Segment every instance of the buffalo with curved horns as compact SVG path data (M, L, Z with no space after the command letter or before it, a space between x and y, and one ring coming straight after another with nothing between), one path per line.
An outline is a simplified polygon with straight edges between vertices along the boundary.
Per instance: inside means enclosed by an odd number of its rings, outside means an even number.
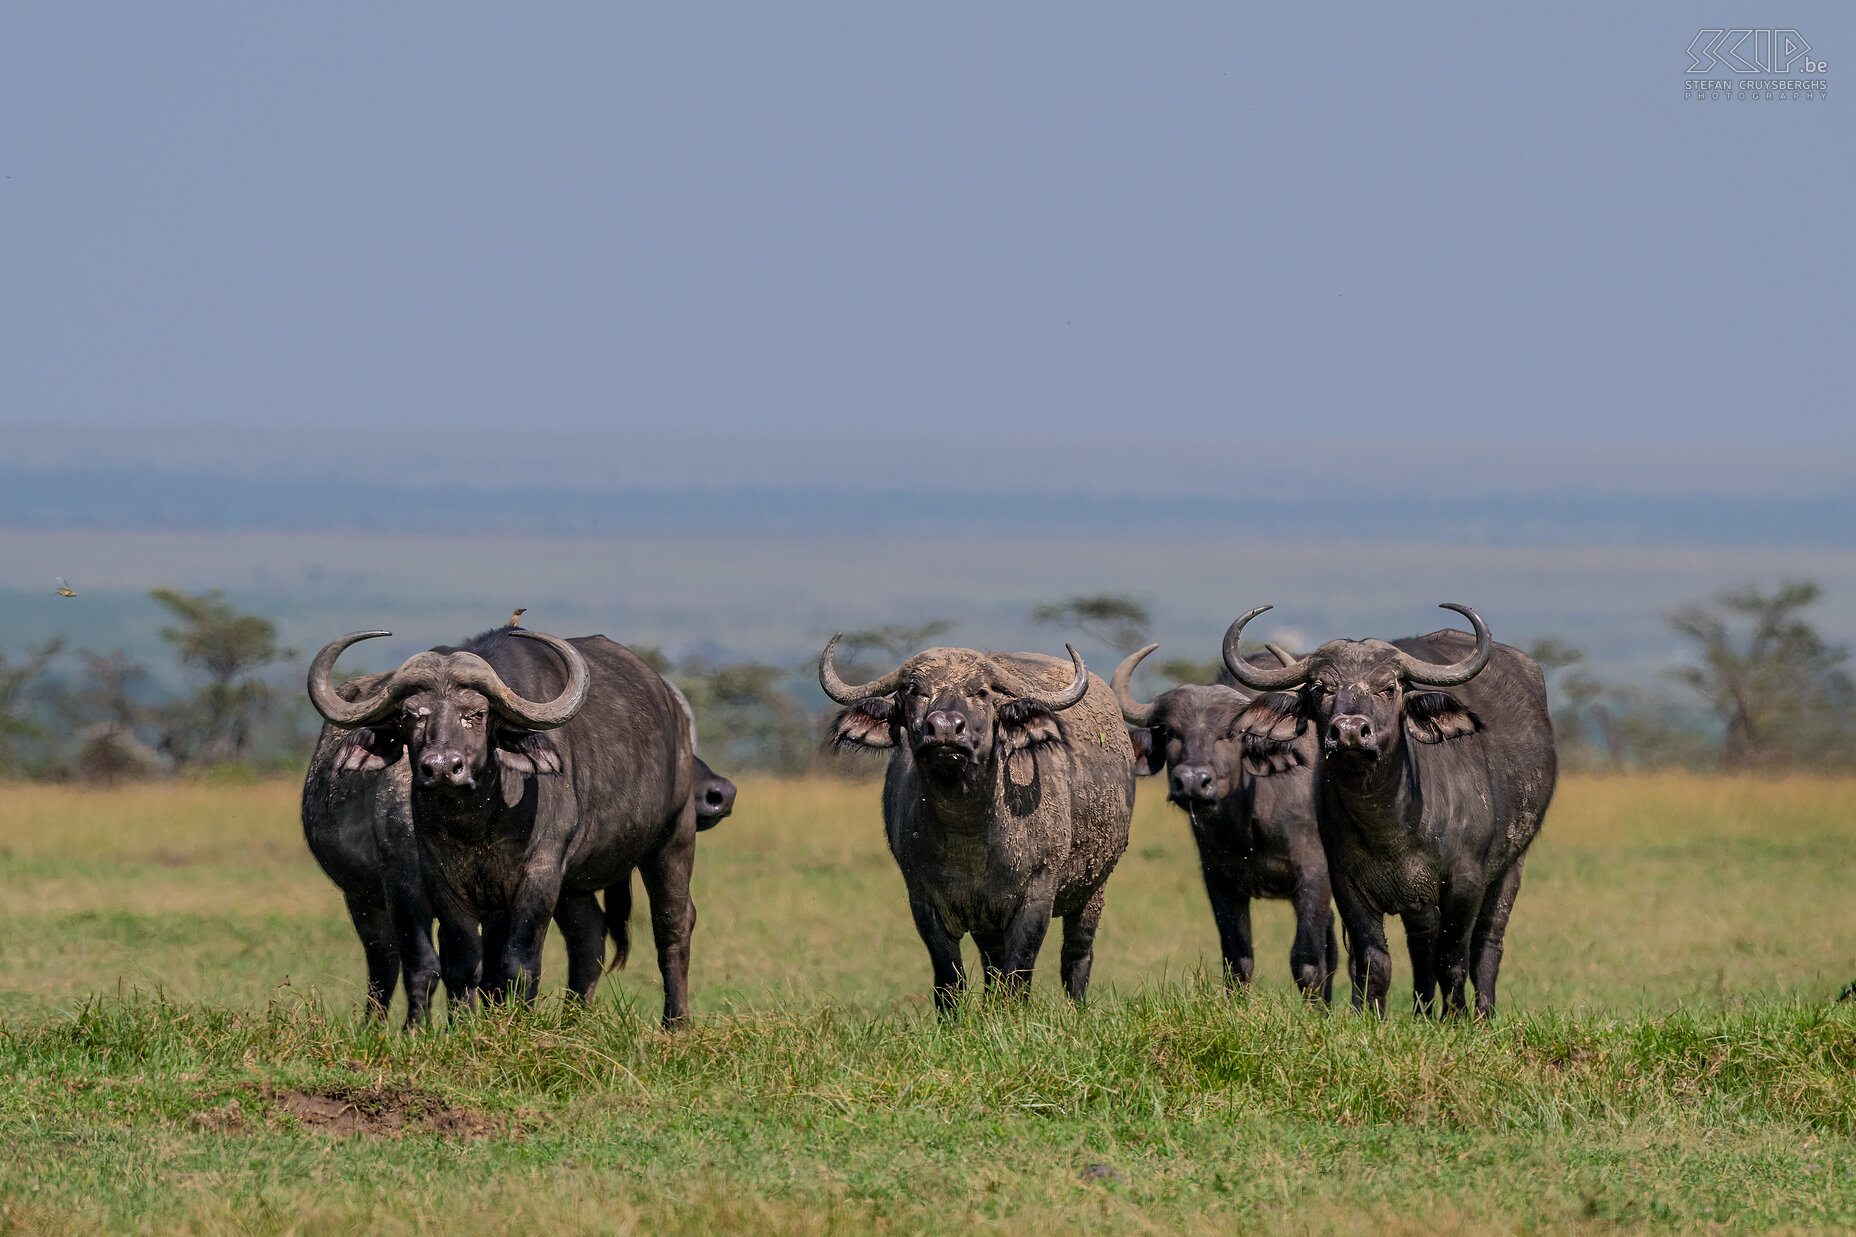
M1466 983L1474 979L1477 1016L1492 1016L1506 926L1520 885L1523 861L1552 797L1558 767L1543 678L1539 665L1517 649L1493 641L1481 617L1464 605L1445 603L1472 623L1474 638L1450 628L1393 642L1334 640L1278 669L1254 665L1237 654L1243 626L1268 606L1246 612L1226 632L1223 660L1236 681L1261 693L1238 718L1238 727L1256 739L1286 743L1313 728L1317 745L1316 814L1337 904L1347 936L1353 1002L1384 1012L1391 966L1382 919L1389 911L1403 917L1414 973L1414 1008L1432 1013L1440 984L1444 1010L1460 1013L1466 1006Z
M425 1023L441 969L432 936L433 913L426 871L412 827L409 763L398 759L386 767L339 771L335 765L347 731L325 722L306 774L300 811L305 837L312 854L340 891L364 951L368 974L366 1013L371 1018L384 1017L401 977L408 995L406 1025L413 1029ZM629 951L630 874L605 892L605 907L556 907L556 923L572 923L598 912L617 946L611 966L622 969ZM731 780L714 773L699 755L693 765L698 832L710 829L731 813L736 791ZM575 946L568 958L570 990L590 989L605 965L604 947L590 953L590 933L567 937ZM374 691L385 675L367 675L340 684L335 690L350 701ZM464 999L462 990L449 992L454 1002Z
M674 689L632 652L600 635L570 640L507 626L454 646L421 653L352 694L335 690L330 679L335 660L352 643L390 633L356 632L325 645L309 668L309 696L326 721L347 733L329 747L328 760L337 773L379 771L406 757L410 816L432 911L439 921L440 965L448 991L468 1003L480 989L532 999L538 989L541 944L551 917L567 937L571 990L584 999L598 979L607 925L593 893L604 888L622 956L632 870L644 878L664 983L667 1024L687 1016L687 971L695 911L687 890L699 820L692 727Z
M887 841L903 875L915 924L931 958L937 1007L949 1009L966 980L961 960L960 938L973 934L988 981L1018 992L1027 987L1051 918L1062 917L1061 977L1069 997L1081 1002L1087 990L1105 883L1127 845L1134 798L1133 755L1110 690L1070 648L1070 663L1035 654L989 654L955 647L925 650L876 680L856 686L841 681L834 666L835 635L821 655L818 678L828 697L845 707L830 724L835 744L892 750L882 798Z
M1314 737L1309 733L1282 742L1243 734L1236 725L1251 697L1225 684L1177 686L1144 703L1132 694L1133 670L1159 646L1151 643L1123 660L1110 681L1136 753L1137 774L1166 773L1169 801L1187 813L1219 937L1226 982L1248 985L1255 969L1249 904L1253 898L1288 899L1294 906L1297 928L1290 952L1291 973L1304 996L1329 1001L1339 960L1326 860L1315 819L1313 787Z

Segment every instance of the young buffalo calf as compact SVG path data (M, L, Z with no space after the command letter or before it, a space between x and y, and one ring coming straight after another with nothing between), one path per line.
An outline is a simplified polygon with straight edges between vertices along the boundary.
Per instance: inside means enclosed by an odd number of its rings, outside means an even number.
M1137 774L1167 774L1170 801L1187 813L1199 854L1203 877L1219 933L1227 982L1248 984L1254 971L1250 902L1254 898L1289 899L1295 906L1297 929L1290 953L1291 974L1305 995L1331 1001L1333 976L1339 965L1327 866L1315 818L1312 769L1315 739L1308 733L1283 743L1244 736L1236 729L1250 698L1225 685L1175 687L1146 704L1134 698L1129 684L1135 667L1159 646L1149 645L1122 661L1111 681L1136 753Z

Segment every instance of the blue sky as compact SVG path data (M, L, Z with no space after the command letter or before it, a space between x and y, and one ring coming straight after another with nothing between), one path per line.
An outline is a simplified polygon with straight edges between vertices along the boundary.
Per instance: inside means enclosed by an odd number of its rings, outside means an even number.
M976 453L996 433L1134 436L1164 451L1199 436L1426 441L1856 445L1850 362L1856 128L1841 88L1815 102L1684 102L1685 48L1704 25L1795 27L1842 83L1856 42L1856 9L1832 4L1475 6L1277 12L1228 5L800 6L64 6L12 3L0 23L0 419L71 429L184 424L356 437L383 423L407 430L898 431L972 437Z

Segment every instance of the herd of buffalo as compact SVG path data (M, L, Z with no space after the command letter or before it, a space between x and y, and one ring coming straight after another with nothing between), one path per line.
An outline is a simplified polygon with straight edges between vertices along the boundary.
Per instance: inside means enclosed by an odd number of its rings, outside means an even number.
M1341 914L1353 1003L1384 1013L1392 971L1382 917L1398 913L1407 933L1418 1013L1463 1012L1492 1015L1506 925L1557 774L1542 671L1525 653L1495 642L1474 610L1451 604L1473 627L1396 640L1334 640L1299 658L1271 644L1266 655L1239 653L1247 612L1226 631L1219 683L1176 687L1145 703L1132 694L1131 675L1153 644L1126 658L1107 685L1080 659L935 647L862 685L840 679L831 640L819 660L819 684L841 708L829 724L832 743L891 751L883 792L884 827L932 966L936 1004L948 1008L966 982L960 939L973 935L987 981L1018 991L1027 985L1053 916L1062 919L1060 977L1071 999L1084 999L1108 880L1128 842L1137 774L1161 774L1191 824L1230 982L1252 977L1251 899L1289 899L1297 916L1290 970L1305 995L1328 1002L1340 961L1332 908ZM697 757L694 716L679 690L628 649L600 635L566 640L511 625L409 657L397 670L334 683L333 667L345 648L388 632L354 632L324 646L309 668L308 695L326 722L304 783L303 824L311 851L342 892L366 954L370 1012L381 1017L403 980L409 1027L423 1024L441 978L454 1008L484 997L534 999L550 920L566 940L569 991L585 1000L606 966L610 936L618 966L628 955L633 872L642 877L664 989L664 1022L687 1018L689 962L696 912L689 890L697 834L731 812L736 788Z

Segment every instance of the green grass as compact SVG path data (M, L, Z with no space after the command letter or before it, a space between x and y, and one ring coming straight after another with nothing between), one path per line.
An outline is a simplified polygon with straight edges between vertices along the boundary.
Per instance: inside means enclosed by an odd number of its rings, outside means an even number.
M1090 1007L1070 1010L1045 972L1025 1007L974 1000L946 1023L924 1009L928 970L876 825L876 788L829 782L744 784L740 812L700 842L694 1028L663 1035L649 949L578 1015L552 998L530 1013L490 1012L411 1038L357 1022L361 958L336 896L300 847L292 786L166 786L111 793L0 787L0 1232L918 1232L1845 1231L1856 1226L1856 1010L1831 999L1855 974L1856 783L1668 777L1569 781L1534 852L1510 936L1501 1019L1492 1026L1327 1014L1300 1005L1287 978L1287 907L1259 908L1258 990L1236 998L1204 979L1217 950L1183 819L1144 793L1129 854L1111 883Z

